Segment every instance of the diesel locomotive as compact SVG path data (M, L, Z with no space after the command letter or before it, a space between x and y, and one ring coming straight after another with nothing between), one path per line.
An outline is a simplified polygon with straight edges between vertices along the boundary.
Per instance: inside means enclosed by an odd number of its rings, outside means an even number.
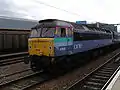
M62 62L66 61L66 60L70 61L70 57L80 53L82 52L86 52L86 51L95 49L111 45L119 42L118 34L110 30L94 27L90 27L89 25L85 24L78 24L71 22L55 19L46 19L44 20L40 20L38 24L34 27L32 28L28 41L28 48L29 56L31 67L34 70L39 70L43 69L48 68L52 65L56 64L56 62ZM69 57L69 60L68 59Z

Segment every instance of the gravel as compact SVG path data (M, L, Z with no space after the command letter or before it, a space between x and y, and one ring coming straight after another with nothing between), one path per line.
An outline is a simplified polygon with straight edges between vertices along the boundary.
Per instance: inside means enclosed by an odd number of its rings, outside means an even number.
M13 72L17 72L30 68L30 65L28 64L24 64L22 61L21 63L11 64L12 65L1 66L0 69L0 76L7 75L8 74L12 74Z
M110 58L116 53L120 51L120 49L119 49L115 51L110 53L111 54L105 55L107 56L102 56L96 60L91 61L89 64L82 66L79 68L70 72L69 72L63 76L61 76L57 78L55 78L46 82L42 84L37 85L29 89L30 90L63 90L67 88L71 85L77 81L81 79L86 75L92 71L101 64L108 60Z
M25 64L22 62L20 63L18 63L5 66L0 67L0 84L5 84L3 83L9 82L16 79L24 76L29 74L33 73L35 73L31 70L25 72L22 72L21 71L27 70L30 69L30 65L29 64ZM22 73L15 74L7 77L5 76L7 75L11 75L9 74L18 73L16 72L20 72Z

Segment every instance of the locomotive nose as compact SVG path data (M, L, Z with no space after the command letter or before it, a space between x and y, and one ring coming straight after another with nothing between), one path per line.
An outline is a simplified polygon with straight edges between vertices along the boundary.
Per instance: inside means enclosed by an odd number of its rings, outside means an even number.
M33 38L35 39L30 39L28 40L29 50L29 54L31 55L44 56L54 56L54 51L53 38L38 38L40 39L36 38L37 39Z

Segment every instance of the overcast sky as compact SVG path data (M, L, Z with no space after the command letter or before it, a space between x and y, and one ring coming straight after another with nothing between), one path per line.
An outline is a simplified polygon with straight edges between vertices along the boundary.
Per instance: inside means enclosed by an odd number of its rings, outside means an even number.
M0 15L7 16L23 18L34 19L39 20L49 18L53 18L65 20L72 21L82 20L86 20L90 22L97 22L114 23L120 23L120 12L119 14L120 6L120 0L0 0ZM61 10L56 9L45 5L40 3L45 3L68 11L72 13L65 12Z

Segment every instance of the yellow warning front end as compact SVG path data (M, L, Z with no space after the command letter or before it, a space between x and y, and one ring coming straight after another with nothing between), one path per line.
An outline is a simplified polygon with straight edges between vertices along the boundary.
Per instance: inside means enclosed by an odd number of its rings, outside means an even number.
M30 57L31 55L44 56L48 56L53 57L54 55L54 47L53 38L29 38L28 40L28 44L29 52L28 50Z

